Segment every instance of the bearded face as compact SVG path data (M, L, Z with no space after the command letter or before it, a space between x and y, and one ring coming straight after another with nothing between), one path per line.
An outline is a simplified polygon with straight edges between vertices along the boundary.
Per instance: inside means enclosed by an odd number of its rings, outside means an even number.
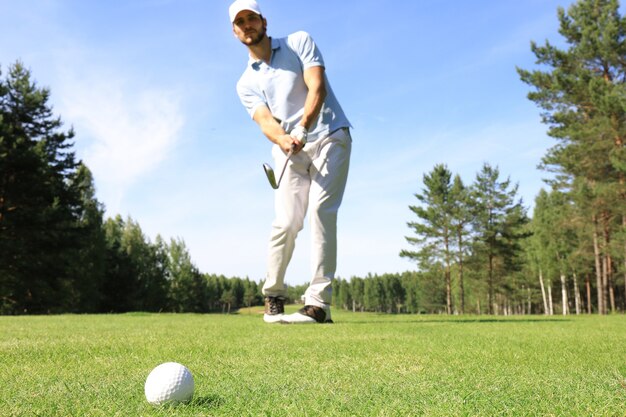
M262 16L250 11L242 11L237 16L233 24L233 30L237 38L246 46L254 46L259 44L266 36L266 28L267 22Z

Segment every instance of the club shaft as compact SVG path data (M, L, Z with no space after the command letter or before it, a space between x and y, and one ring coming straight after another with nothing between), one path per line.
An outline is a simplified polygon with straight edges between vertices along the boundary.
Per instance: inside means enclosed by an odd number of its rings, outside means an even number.
M287 158L284 165L283 166L279 179L276 185L277 189L279 187L281 182L287 166L292 155L293 155L294 147L292 147L289 151L287 155Z

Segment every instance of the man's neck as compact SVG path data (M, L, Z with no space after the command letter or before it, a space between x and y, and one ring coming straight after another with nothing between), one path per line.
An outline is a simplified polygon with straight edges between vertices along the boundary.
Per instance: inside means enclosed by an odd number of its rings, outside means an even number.
M249 52L251 57L256 60L262 60L267 63L269 63L271 58L272 51L271 44L271 39L269 36L265 36L258 44L249 46Z

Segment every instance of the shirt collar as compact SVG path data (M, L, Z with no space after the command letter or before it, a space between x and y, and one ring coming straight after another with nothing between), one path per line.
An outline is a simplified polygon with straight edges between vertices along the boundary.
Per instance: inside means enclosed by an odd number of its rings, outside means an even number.
M270 38L271 42L271 44L272 54L281 47L279 39L274 38ZM253 67L254 69L258 69L263 62L262 60L258 60L251 57L249 59L249 65Z

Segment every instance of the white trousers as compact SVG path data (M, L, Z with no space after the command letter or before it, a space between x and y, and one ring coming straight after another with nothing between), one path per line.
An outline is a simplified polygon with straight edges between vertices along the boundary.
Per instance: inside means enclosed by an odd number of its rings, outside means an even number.
M307 144L301 152L291 158L279 188L275 193L275 218L273 222L269 245L267 277L262 292L265 296L286 296L286 289L284 283L285 274L293 253L297 235L303 228L304 220L308 209L310 218L312 279L305 293L305 304L323 307L330 306L332 295L332 281L335 275L337 260L337 214L343 197L348 174L352 140L348 128L335 131L329 137ZM286 159L285 153L276 145L272 149L276 169L278 177Z

